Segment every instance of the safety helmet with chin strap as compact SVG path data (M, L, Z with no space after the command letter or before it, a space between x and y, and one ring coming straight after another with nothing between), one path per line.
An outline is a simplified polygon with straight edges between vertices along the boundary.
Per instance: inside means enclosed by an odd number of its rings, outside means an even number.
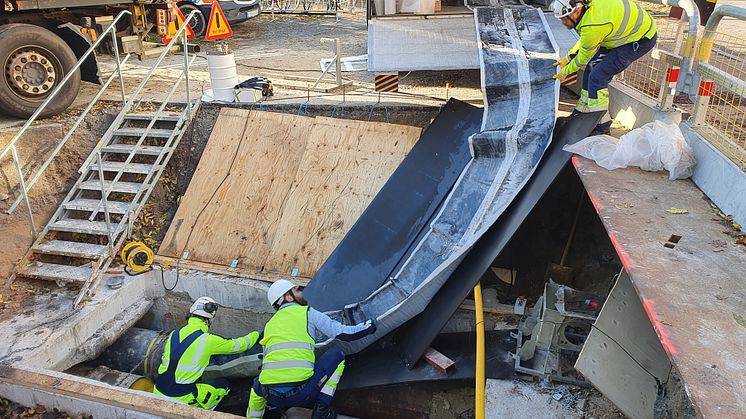
M217 303L212 298L208 297L199 297L194 303L189 310L190 316L198 316L209 320L213 319L217 311L218 307Z
M554 0L550 6L554 14L557 18L561 18L566 17L573 13L579 6L584 6L589 2L580 0Z

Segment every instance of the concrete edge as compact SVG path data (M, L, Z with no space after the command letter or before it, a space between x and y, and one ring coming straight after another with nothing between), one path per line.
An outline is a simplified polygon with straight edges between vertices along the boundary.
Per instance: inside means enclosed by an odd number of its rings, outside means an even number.
M634 129L653 121L658 120L671 124L679 124L682 120L682 112L674 109L670 110L663 110L658 107L655 100L645 95L618 81L612 81L609 86L610 103L609 110L611 117L624 126L629 129Z
M70 415L92 415L96 418L192 418L196 419L233 418L238 417L230 414L193 408L144 392L116 387L93 380L53 371L30 368L0 367L0 392L5 398L25 406L43 405L48 409L56 408Z

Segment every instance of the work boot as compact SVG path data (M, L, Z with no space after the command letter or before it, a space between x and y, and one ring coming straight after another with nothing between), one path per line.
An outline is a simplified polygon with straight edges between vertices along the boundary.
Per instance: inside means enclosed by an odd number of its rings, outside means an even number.
M610 128L612 124L612 121L609 121L597 124L593 131L592 131L590 135L609 135L610 133Z
M312 417L311 419L335 419L337 416L336 412L333 407L319 401L317 401L314 406Z

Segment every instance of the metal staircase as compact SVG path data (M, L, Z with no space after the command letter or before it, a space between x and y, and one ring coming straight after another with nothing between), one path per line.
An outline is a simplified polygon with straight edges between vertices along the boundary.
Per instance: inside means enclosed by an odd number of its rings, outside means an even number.
M75 308L93 294L103 273L114 259L170 159L200 102L191 100L189 93L189 68L197 56L187 54L185 22L128 100L124 91L124 83L120 83L123 100L123 108L79 171L81 175L42 231L37 236L26 256L16 268L15 276L56 282L60 284L76 284L82 287L74 303ZM155 111L144 111L145 105L139 97L140 93L175 42L180 39L184 44L184 62L183 71ZM183 78L185 82L185 101L170 103ZM22 194L28 208L27 189L21 182ZM188 22L193 18L194 12L184 20ZM118 64L117 69L121 81L121 69Z

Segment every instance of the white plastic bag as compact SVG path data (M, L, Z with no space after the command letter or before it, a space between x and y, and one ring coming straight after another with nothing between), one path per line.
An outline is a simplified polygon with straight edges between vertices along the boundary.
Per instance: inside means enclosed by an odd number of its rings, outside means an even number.
M692 151L686 142L680 129L677 124L667 124L660 121L654 121L631 131L617 139L608 135L600 135L588 137L573 144L562 147L566 151L571 152L593 160L600 166L610 170L631 166L635 166L647 171L658 171L665 169L669 171L670 180L687 178L692 175L695 164L695 159Z

